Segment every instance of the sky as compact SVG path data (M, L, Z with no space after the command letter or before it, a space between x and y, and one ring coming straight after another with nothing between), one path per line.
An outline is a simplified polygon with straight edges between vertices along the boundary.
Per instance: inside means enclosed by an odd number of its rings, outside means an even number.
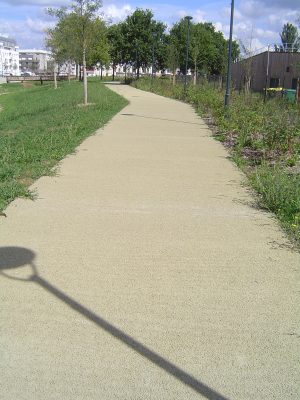
M247 49L256 50L264 47L269 44L280 43L279 33L286 22L297 24L297 19L300 15L300 0L235 0L234 27L234 38L241 41ZM181 18L187 15L191 15L194 22L212 22L218 31L222 31L227 38L229 34L230 8L231 0L171 0L130 0L126 1L114 0L103 0L102 14L105 19L114 23L123 20L138 7L153 10L154 18L165 23L170 27ZM15 39L21 49L35 48L40 49L44 48L45 29L55 22L53 18L48 16L45 11L47 7L57 7L70 4L69 0L0 0L0 35L7 35Z

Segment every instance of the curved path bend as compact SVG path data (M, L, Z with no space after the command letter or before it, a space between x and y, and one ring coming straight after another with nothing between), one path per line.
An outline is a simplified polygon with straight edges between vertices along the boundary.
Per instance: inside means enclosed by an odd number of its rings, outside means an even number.
M125 86L114 86L113 90L129 99L131 103L105 127L83 142L75 155L68 156L61 164L58 177L42 177L35 183L39 195L36 201L17 199L6 210L7 217L0 220L0 399L7 400L71 400L141 399L276 400L299 399L299 322L300 314L299 277L300 255L290 250L284 235L271 216L254 208L251 196L241 184L243 176L230 161L222 145L213 140L207 127L188 105Z

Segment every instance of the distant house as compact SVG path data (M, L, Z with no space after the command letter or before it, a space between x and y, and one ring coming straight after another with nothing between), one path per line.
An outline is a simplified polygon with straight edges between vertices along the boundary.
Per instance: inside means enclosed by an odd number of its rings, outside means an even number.
M251 90L256 91L262 91L267 86L267 88L277 88L281 87L287 89L296 89L297 85L297 81L300 77L300 52L287 52L265 51L261 53L234 63L232 67L232 79L235 88L239 90L248 85Z

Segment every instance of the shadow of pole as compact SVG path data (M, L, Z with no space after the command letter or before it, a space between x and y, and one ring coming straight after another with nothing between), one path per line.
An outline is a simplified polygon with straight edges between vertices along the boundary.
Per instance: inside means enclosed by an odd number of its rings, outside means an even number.
M7 253L7 249L17 249L18 254L15 263L15 268L24 265L30 265L32 269L32 275L27 278L12 277L2 271L1 274L7 278L21 281L34 282L66 304L72 309L80 314L95 324L106 332L126 345L136 352L186 385L209 400L230 400L198 380L183 370L150 349L141 343L82 305L51 284L47 281L39 276L38 271L33 261L34 253L26 249L16 248L0 248L0 270L4 269L10 269L14 268L13 261L9 260L6 268L4 267L5 261L1 256L4 250L4 254ZM20 256L24 249L24 263L20 262Z
M135 117L137 117L147 119L158 120L171 122L175 122L184 124L195 125L201 126L204 130L208 130L207 125L206 127L204 123L199 123L186 121L170 119L165 118L153 117L142 115L130 113L121 113L122 116Z

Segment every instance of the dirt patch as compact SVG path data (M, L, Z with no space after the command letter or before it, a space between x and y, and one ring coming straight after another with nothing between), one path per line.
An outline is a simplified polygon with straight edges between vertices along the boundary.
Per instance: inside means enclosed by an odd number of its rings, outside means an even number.
M18 179L18 182L26 186L27 187L28 187L33 184L34 181L35 180L29 177L26 177Z
M16 130L8 130L4 132L1 132L1 136L14 136L18 133L17 132ZM0 110L1 112L1 108Z
M96 103L89 103L85 104L81 103L77 105L79 107L83 107L96 105Z
M28 88L33 86L33 84L32 83L24 82L20 84L23 86L21 87Z

